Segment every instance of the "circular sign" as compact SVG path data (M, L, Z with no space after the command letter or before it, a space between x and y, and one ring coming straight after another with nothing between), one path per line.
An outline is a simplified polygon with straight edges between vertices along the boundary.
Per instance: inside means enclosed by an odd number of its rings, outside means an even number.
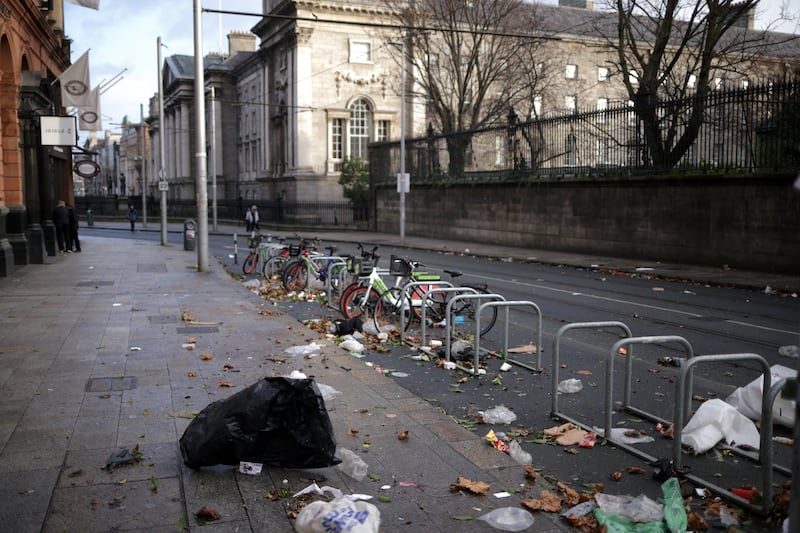
M100 170L100 166L96 162L86 159L88 160L82 160L75 163L74 168L75 173L84 178L93 178L99 174Z
M80 96L88 92L88 88L86 84L79 80L69 80L64 86L65 91L70 94L74 96Z
M80 117L82 121L88 124L93 124L98 122L99 118L98 114L93 111L89 110L85 110L80 113Z

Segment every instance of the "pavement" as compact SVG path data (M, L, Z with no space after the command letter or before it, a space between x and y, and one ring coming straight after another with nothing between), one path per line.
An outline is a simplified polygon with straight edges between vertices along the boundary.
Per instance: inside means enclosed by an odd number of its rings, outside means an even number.
M491 531L491 527L475 518L496 507L520 507L520 500L538 495L538 489L527 482L522 467L420 397L413 394L245 288L212 257L207 272L196 272L197 253L183 250L182 225L171 223L167 247L157 241L104 238L92 234L94 227L128 230L127 223L95 221L93 228L81 228L82 252L48 258L45 265L29 265L0 280L0 394L0 531L37 532L177 531L202 527L202 531L293 531L291 495L315 482L351 493L370 494L381 513L381 532ZM224 399L266 376L286 376L298 370L339 392L326 404L338 445L356 452L368 465L369 476L358 482L335 467L316 469L265 468L260 475L241 474L236 467L186 468L177 443L193 416L212 401ZM577 255L474 243L433 241L429 239L357 232L300 231L328 242L347 241L407 247L678 278L705 283L790 293L800 290L800 277ZM549 532L572 530L557 514L537 512L530 531ZM489 484L486 496L450 490L460 477ZM323 345L318 357L291 357L284 349L314 343ZM106 470L110 457L121 450L138 451L134 463ZM204 507L216 509L220 519L205 522L196 514ZM219 234L242 233L242 227L218 226ZM160 231L152 222L138 231ZM246 239L242 236L240 254L246 253ZM495 493L511 492L508 498L496 498Z

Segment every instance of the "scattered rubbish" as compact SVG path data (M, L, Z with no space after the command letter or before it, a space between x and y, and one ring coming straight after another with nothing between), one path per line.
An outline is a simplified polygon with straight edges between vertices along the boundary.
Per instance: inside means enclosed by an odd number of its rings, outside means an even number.
M734 407L719 399L711 399L701 405L684 428L682 436L682 444L693 449L695 454L705 453L723 439L729 444L735 442L737 446L748 445L758 450L760 437L758 430L752 421L737 411Z
M451 361L448 361L443 364L443 368L447 369L448 370L454 370L456 367L456 363Z
M508 444L509 450L509 454L514 461L521 465L531 464L532 460L531 454L523 450L518 442L513 440Z
M790 446L794 444L794 439L786 437L780 436L774 436L773 438L773 442L780 443L778 444L790 445Z
M204 506L195 513L194 513L199 522L203 523L205 522L221 520L222 516L215 508L206 507Z
M662 357L658 359L658 364L662 366L680 367L686 360L685 358Z
M786 357L795 358L800 357L800 350L797 345L784 345L786 346L781 346L778 350L779 355Z
M239 465L239 472L243 474L252 475L260 475L262 471L263 465L259 463L248 462L246 461L241 461Z
M380 510L374 505L365 501L342 495L341 491L326 486L321 488L314 484L310 487L297 493L294 497L307 493L312 486L318 494L331 493L335 498L331 501L314 501L303 508L298 515L294 525L297 533L323 533L333 531L356 533L378 533L380 526Z
M591 432L587 434L581 441L579 444L579 447L584 448L594 448L596 441L596 433Z
M405 431L401 431L396 434L397 438L402 441L407 440L409 436L409 431L407 430L403 430Z
M674 464L672 460L668 458L663 458L658 460L653 463L654 469L652 476L656 481L665 481L674 475L674 471L673 464Z
M511 424L517 419L517 415L506 407L502 405L499 405L495 407L480 413L484 423L489 424Z
M102 468L109 472L113 472L117 468L121 466L133 464L141 460L143 458L138 443L133 449L127 448L121 448L111 454L106 463Z
M442 346L442 341L437 339L432 339L431 341L430 339L429 346L433 349L438 348Z
M760 494L758 490L752 487L734 487L730 489L732 494L734 494L748 501L752 501L754 497L758 497Z
M241 283L246 288L250 290L256 290L260 289L261 285L261 281L258 279L252 278L254 279L249 279Z
M504 362L500 367L500 371L505 372L509 371L512 367L512 365L506 362Z
M362 353L365 349L364 345L358 341L352 338L348 338L340 343L339 346L349 352L354 353Z
M505 453L510 453L509 446L492 430L490 430L485 437L493 447Z
M666 523L668 531L672 533L682 533L687 531L687 516L678 479L672 476L662 484L664 512L664 519Z
M356 317L347 319L343 321L337 323L333 331L337 336L341 336L351 334L356 331L362 331L363 325L362 317L358 316Z
M302 372L297 370L293 370L287 377L290 379L307 379L307 375Z
M403 378L410 376L407 373L403 372L392 372L390 375L394 377Z
M361 481L366 477L368 470L368 465L356 454L350 450L345 448L339 448L336 452L337 457L341 459L341 461L336 467L336 468L357 481Z
M317 387L322 395L324 401L327 408L330 409L335 399L339 397L343 393L331 386L321 383L317 383Z
M532 526L535 521L534 516L529 512L523 509L516 507L501 507L493 510L477 518L477 519L485 522L496 529L513 532L522 531Z
M579 392L583 387L581 380L572 378L561 381L556 388L559 393L570 394Z
M494 497L500 499L506 498L511 496L511 493L510 493L506 491L501 491L503 492L500 492L493 494Z
M596 502L592 499L578 504L562 512L560 516L564 518L575 517L581 517L585 516L594 511L597 506Z
M294 346L286 349L285 348L284 352L292 356L314 356L319 355L321 350L322 346L313 342L307 345Z
M547 490L542 490L539 495L539 498L529 498L521 500L519 503L528 509L536 511L553 512L559 512L561 509L563 499L560 495Z
M537 348L536 344L530 343L532 344L527 344L507 349L509 353L537 353Z
M763 375L755 379L745 386L737 389L725 399L726 403L731 405L739 412L751 420L757 420L761 419L762 395L764 379ZM773 403L773 422L789 428L794 427L795 419L795 401L783 398L779 395ZM783 378L787 379L796 377L798 371L781 365L773 365L770 370L772 384Z
M193 343L185 343L183 344L182 345L182 349L183 348L190 351L195 349L195 344Z
M636 497L625 495L620 496L607 494L599 492L594 496L600 511L606 514L625 518L635 523L662 522L664 518L663 508L660 504L644 495L640 495ZM598 520L603 523L602 519L598 516Z
M450 492L467 491L477 495L487 495L490 489L490 485L484 482L478 481L472 481L466 478L459 476L457 479L456 483L450 485Z
M142 350L142 348L137 346L132 346L131 348L130 346L130 351L135 352L143 351Z
M227 398L211 403L190 422L180 440L181 455L186 466L193 469L220 464L237 466L241 460L290 468L323 468L340 463L335 456L336 446L333 429L321 394L313 379L289 379L282 377L266 377Z
M554 439L558 445L569 446L581 443L587 436L589 432L579 428L575 425L571 423L566 423L559 426L555 426L544 430L543 433L544 437L550 439Z
M610 439L615 442L626 444L637 444L654 442L654 438L648 435L642 430L626 428L611 428L611 432ZM605 437L603 428L592 427L593 431L600 437Z

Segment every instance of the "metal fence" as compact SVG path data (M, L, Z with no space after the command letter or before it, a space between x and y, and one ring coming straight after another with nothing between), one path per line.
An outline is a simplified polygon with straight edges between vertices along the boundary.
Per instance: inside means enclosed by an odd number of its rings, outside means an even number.
M741 90L714 90L702 100L703 116L695 139L678 161L667 168L659 167L650 153L645 138L644 123L630 102L621 102L607 108L521 122L511 110L507 123L493 127L450 134L434 135L430 127L427 137L406 140L406 168L413 182L471 181L562 178L568 176L615 176L670 171L734 172L749 173L780 170L796 170L800 165L800 82L796 80L749 87ZM399 167L400 149L399 141L370 144L370 177L372 185L394 184ZM661 135L666 137L668 128L675 128L676 139L686 130L689 111L699 96L662 102L639 112L654 111L660 122Z
M309 226L332 226L359 229L366 229L369 223L367 206L357 206L349 201L305 202L266 201L248 200L246 205L237 200L221 200L217 199L217 219L243 224L246 207L255 204L259 210L260 220L266 224ZM115 198L111 196L77 196L75 202L79 213L84 214L87 208L91 208L95 216L108 217L126 217L129 205L135 206L141 218L143 210L142 196L135 196ZM171 219L195 218L196 214L196 206L194 200L167 200L167 216ZM160 217L160 199L148 197L147 204L147 217ZM208 206L208 217L212 217L212 205Z

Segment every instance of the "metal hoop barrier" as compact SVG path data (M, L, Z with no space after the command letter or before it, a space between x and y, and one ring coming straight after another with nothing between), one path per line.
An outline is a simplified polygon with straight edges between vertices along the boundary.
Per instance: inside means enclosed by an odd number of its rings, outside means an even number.
M338 277L339 281L338 286L338 293L340 294L345 281L344 277L347 273L347 261L343 258L330 258L334 261L327 265L325 287L328 307L332 308L336 308L333 304L333 294L334 290L332 282L332 272L335 267L345 267L340 270Z
M551 393L552 397L551 408L551 416L558 417L574 423L576 422L558 411L558 392L560 361L560 351L561 339L568 330L576 329L611 328L620 328L625 334L627 338L631 338L632 334L630 328L624 323L617 321L600 321L597 322L570 323L563 326L559 329L555 336L552 362L552 386ZM628 352L628 356L632 357L632 348Z
M426 309L426 297L428 292L438 291L439 287L434 288L429 291L427 290L423 293L423 297L416 303L411 294L413 289L418 287L429 286L433 284L442 285L441 289L453 288L453 283L446 281L440 281L418 281L410 282L402 286L401 301L404 301L407 296L412 306L412 312L415 305L421 305L421 340L419 346L424 346L425 327L426 317L425 311ZM405 313L400 312L401 338L408 344L414 344L409 342L404 333L406 325L405 322Z
M507 301L503 300L486 302L480 305L477 312L476 321L475 353L478 354L480 350L480 336L476 334L480 331L480 320L481 312L484 308L491 307L500 307L505 309L504 325L503 356L502 361L516 365L538 373L542 371L541 360L542 326L542 316L540 308L533 301ZM537 316L536 366L533 367L526 363L508 357L509 321L509 311L511 307L529 307L533 308Z
M713 483L690 473L682 474L687 478L698 484L706 487L733 500L740 505L764 514L768 513L772 502L771 493L773 460L772 433L772 403L770 399L771 389L771 371L768 363L761 355L750 353L738 353L695 356L681 366L676 388L677 402L675 413L673 455L673 468L680 473L682 465L682 437L684 421L684 402L692 392L691 384L694 365L707 363L753 360L762 366L764 381L762 389L761 423L760 442L758 460L762 467L762 502L760 506Z
M606 386L604 435L607 440L611 434L613 403L613 369L614 359L622 347L634 344L675 343L684 345L689 359L694 358L694 351L691 345L685 338L678 336L646 336L622 339L614 344L610 350L606 372ZM624 399L622 408L651 420L668 424L668 421L656 415L635 407L631 403L631 391L632 357L626 356ZM689 374L688 379L692 380L692 374Z
M445 328L445 334L446 340L445 345L446 361L450 363L451 355L451 342L453 318L452 316L452 310L454 303L463 300L469 300L474 299L479 301L484 300L505 301L504 297L498 294L492 294L478 293L476 294L460 294L453 297L447 302L445 316L446 323ZM456 367L475 376L479 374L479 353L480 323L478 314L475 321L476 328L475 333L474 364L472 369L456 363Z
M457 287L449 282L442 282L443 287L436 287L428 289L424 291L422 299L420 339L420 346L426 346L427 328L427 315L428 301L432 299L432 295L438 293L444 294L447 293L479 294L476 289L469 287Z

